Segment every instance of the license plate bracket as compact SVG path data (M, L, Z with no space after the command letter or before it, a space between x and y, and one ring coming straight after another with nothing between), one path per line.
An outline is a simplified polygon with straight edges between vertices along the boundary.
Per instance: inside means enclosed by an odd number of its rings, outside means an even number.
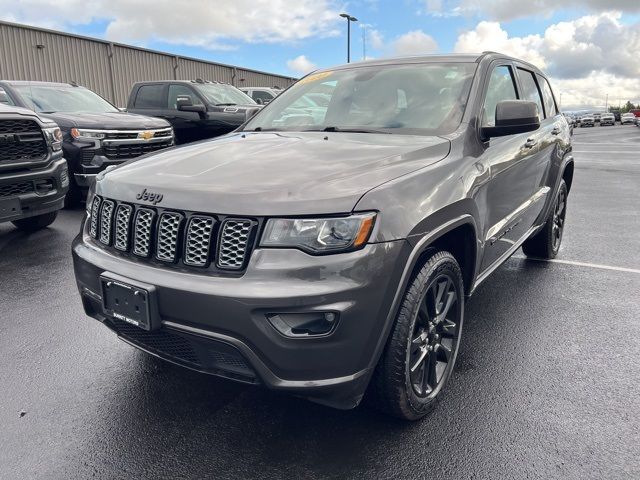
M6 199L0 199L0 218L13 217L22 213L21 203L19 198L8 198Z
M148 331L156 329L160 326L160 321L157 307L156 288L149 284L133 281L121 276L105 272L100 277L104 313L108 316L127 322Z

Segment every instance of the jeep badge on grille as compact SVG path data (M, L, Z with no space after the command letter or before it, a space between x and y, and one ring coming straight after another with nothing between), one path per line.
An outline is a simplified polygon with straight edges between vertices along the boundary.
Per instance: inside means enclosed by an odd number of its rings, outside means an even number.
M139 200L148 201L154 205L155 205L161 202L163 198L163 195L157 193L147 192L146 187L143 191L136 195L136 199Z

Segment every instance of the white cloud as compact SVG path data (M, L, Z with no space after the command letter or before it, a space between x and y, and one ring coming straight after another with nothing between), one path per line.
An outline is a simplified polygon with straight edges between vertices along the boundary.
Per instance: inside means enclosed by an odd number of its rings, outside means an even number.
M391 47L392 53L395 55L414 55L434 53L438 50L437 42L429 35L424 33L422 30L413 30L415 31L410 31L398 37L392 42Z
M628 25L620 23L621 13L604 12L600 14L585 16L572 21L556 23L547 28L544 34L521 37L511 37L498 22L480 22L475 29L460 34L454 48L456 52L478 52L486 50L494 50L526 60L545 70L550 75L555 91L563 93L563 104L568 105L604 105L607 92L611 100L610 104L636 99L640 96L640 65L637 61L637 53L640 49L640 24Z
M529 0L525 1L503 0L460 0L458 8L462 12L469 14L480 14L499 21L505 21L528 16L551 16L553 12L561 9L576 8L587 9L598 12L615 10L625 12L640 12L640 1L636 0Z
M240 41L254 43L287 43L311 37L334 36L341 32L337 27L339 20L335 0L297 0L293 2L284 0L140 0L133 2L126 0L97 0L88 2L77 0L58 0L53 8L48 0L33 0L22 2L0 0L0 13L1 18L19 22L68 30L75 25L87 24L97 20L106 22L106 38L116 41L141 43L151 40L158 40L170 43L197 46L205 48L229 48L229 43Z
M308 73L318 68L314 63L307 59L305 55L301 55L293 59L287 61L287 67L292 71L298 74L303 75Z

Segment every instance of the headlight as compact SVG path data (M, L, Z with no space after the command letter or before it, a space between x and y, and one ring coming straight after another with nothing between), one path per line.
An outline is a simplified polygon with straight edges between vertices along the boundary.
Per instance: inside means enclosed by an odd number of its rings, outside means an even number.
M376 215L374 212L353 215L348 217L287 219L283 218L268 220L261 241L260 245L264 247L279 247L298 248L312 254L333 253L356 249L363 246L370 236Z
M43 132L45 136L47 143L51 146L54 151L59 151L62 147L63 136L60 128L56 126L54 127L47 127L43 128Z
M101 139L105 138L105 134L103 131L91 130L87 130L72 128L70 134L75 139Z
M91 212L94 196L95 198L96 182L92 182L89 187L88 190L87 194L85 208L86 206L86 213L89 218L91 216Z

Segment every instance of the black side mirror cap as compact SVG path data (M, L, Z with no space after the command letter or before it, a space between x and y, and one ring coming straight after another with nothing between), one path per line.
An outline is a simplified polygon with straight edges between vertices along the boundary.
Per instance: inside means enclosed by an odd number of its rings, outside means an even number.
M498 103L496 107L495 116L495 126L482 128L482 136L487 139L494 137L504 136L514 134L530 132L539 129L540 125L537 103L523 100L506 100Z

